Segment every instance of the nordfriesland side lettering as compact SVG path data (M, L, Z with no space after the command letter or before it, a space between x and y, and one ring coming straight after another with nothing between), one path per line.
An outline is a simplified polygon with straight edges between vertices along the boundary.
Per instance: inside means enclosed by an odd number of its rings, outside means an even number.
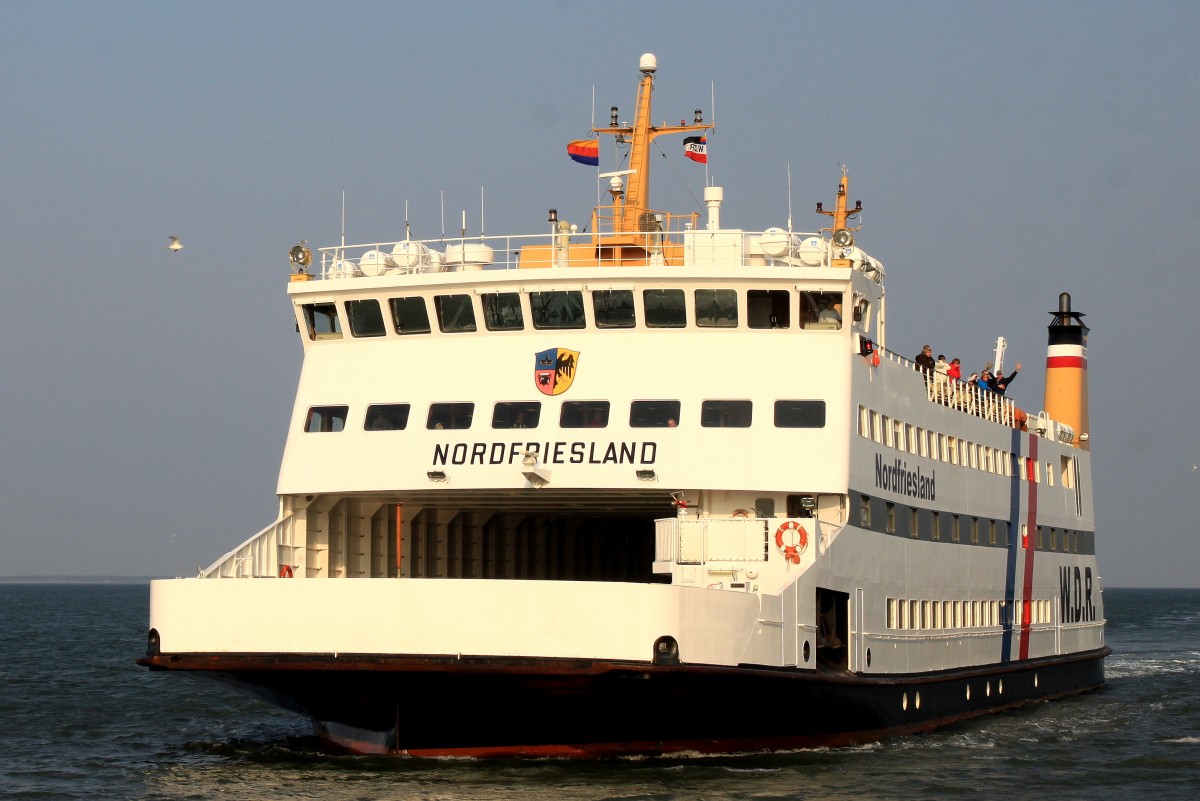
M656 462L657 442L575 442L557 441L553 442L509 442L439 443L434 446L432 465L487 465L520 464L527 450L536 455L540 464L546 465L577 464L631 464L650 465Z
M876 453L875 484L877 488L924 500L935 501L935 475L932 471L929 475L923 474L920 468L909 470L905 461L896 458L892 464L885 463L883 455Z

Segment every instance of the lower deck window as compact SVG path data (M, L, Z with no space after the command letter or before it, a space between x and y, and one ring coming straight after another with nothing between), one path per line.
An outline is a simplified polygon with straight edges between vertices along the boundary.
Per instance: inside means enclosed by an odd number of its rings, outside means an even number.
M824 428L826 419L826 403L822 400L777 400L774 406L774 422L776 427L799 428Z
M701 427L750 427L752 419L752 402L747 400L707 400L702 402L701 421Z
M368 430L402 430L406 428L410 412L410 404L377 404L368 407L364 427Z
M474 403L435 403L430 406L427 422L427 429L468 429L472 425Z
M349 406L340 405L338 406L324 406L310 407L305 422L305 432L341 432L344 428Z
M569 401L562 404L560 412L560 427L565 428L604 428L608 425L610 405L608 401Z
M663 400L661 401L634 401L631 405L630 419L629 423L631 427L676 427L680 418L680 402L676 400Z
M530 428L536 428L540 420L541 403L534 401L528 402L503 402L495 404L492 421L492 428L497 429Z

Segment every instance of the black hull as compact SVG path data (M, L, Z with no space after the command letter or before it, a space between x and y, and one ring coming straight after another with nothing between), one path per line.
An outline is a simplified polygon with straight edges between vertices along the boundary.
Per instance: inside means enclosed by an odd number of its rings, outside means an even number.
M874 677L838 672L680 666L565 660L211 654L146 656L138 663L156 669L189 671L233 685L272 703L312 718L319 736L331 746L358 753L404 753L416 755L547 755L588 757L681 752L726 753L853 744L929 730L975 716L1097 688L1103 684L1106 648L1083 654L932 674Z

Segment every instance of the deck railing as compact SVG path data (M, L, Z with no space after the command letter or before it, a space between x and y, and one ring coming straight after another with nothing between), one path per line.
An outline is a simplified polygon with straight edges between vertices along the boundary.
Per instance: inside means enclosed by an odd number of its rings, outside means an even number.
M695 216L666 216L654 223L664 227L632 232L558 230L547 234L445 237L437 239L376 242L320 248L311 275L327 279L423 273L516 269L522 267L584 267L638 264L681 266L689 254L702 261L715 261L734 266L828 266L831 252L826 240L818 233L772 231L725 231L697 228ZM855 266L872 267L871 276L882 276L882 271L863 254ZM766 248L773 255L764 254L763 238L770 240ZM608 228L603 219L595 221L603 230Z
M217 560L199 574L199 578L246 578L277 577L284 568L290 570L294 560L292 552L294 548L294 517L289 515L269 525Z
M877 348L884 358L899 365L913 369L924 377L927 398L931 402L1009 427L1021 427L1023 413L1019 413L1013 400L969 381L960 381L919 367L914 361L882 348Z

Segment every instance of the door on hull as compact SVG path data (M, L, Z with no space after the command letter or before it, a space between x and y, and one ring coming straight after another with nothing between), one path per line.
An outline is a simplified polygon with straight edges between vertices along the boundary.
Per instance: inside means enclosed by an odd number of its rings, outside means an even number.
M817 669L845 671L849 669L848 658L848 634L849 594L817 587L816 607L817 619Z

